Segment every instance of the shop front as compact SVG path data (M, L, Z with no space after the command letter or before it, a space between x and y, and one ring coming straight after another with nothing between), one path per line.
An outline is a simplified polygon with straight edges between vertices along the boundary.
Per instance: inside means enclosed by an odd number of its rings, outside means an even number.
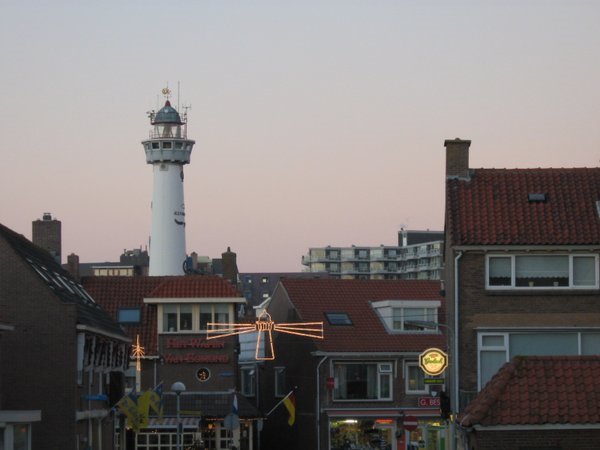
M448 436L448 430L446 424L438 418L432 418L422 417L417 419L417 425L415 429L409 430L405 428L404 435L404 447L397 450L446 450L450 448Z
M396 410L363 411L339 410L331 410L327 411L329 421L329 450L445 450L449 449L448 431L445 423L436 415L423 415L423 411L402 411Z

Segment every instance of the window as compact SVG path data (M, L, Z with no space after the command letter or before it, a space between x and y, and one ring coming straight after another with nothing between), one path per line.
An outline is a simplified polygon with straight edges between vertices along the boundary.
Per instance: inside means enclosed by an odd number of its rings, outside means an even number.
M163 305L163 332L174 332L178 331L177 328L177 305Z
M269 277L265 276L264 275L261 279L261 283L263 284L267 284L269 281Z
M256 377L255 367L242 367L241 370L241 391L244 396L249 397L255 397Z
M161 305L162 313L162 324L158 324L162 332L172 333L177 332L195 332L206 331L208 322L225 323L229 323L230 319L230 311L231 305L227 303L205 304L187 304L165 304Z
M388 332L392 333L405 332L422 332L437 333L438 311L441 305L440 300L381 300L372 302L371 305L387 328ZM402 278L407 278L405 273Z
M212 322L215 323L229 323L229 304L200 304L199 321L199 326L200 330L206 330L208 327L208 323Z
M192 331L192 304L187 304L185 305L180 305L179 308L179 330L184 331Z
M538 332L485 333L478 334L479 372L479 389L483 388L485 385L500 368L505 363L515 356L530 356L534 355L543 356L584 355L600 354L600 332L578 332L568 331L562 332L558 331L554 332L542 331Z
M333 396L334 400L391 400L392 392L392 363L338 362L333 362L333 369L335 380L335 385Z
M508 255L506 256L487 256L487 289L526 288L548 289L557 288L598 288L598 255Z
M120 323L129 324L138 323L140 322L141 314L140 308L124 308L118 310L118 322Z
M424 373L423 371L417 362L407 362L405 368L406 372L405 381L406 382L405 389L406 394L419 394L428 393L428 388L424 381Z
M351 325L353 324L347 313L343 312L326 312L325 315L330 325Z
M340 255L338 250L329 250L328 255L329 259L331 259L335 260L339 259Z
M213 321L212 318L212 304L200 304L199 323L199 330L208 330L208 323Z
M283 397L287 394L286 389L285 371L285 367L274 367L275 383L275 397Z
M437 308L422 308L402 307L400 308L392 308L393 322L393 329L403 331L430 331L434 329L429 323L436 324L437 322Z

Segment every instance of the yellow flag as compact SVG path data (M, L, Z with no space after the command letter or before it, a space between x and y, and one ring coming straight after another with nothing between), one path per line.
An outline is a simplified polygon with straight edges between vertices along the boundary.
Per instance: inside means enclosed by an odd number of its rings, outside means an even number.
M142 420L139 412L137 398L133 392L123 397L119 401L116 406L127 418L127 426L132 429L137 433L140 429Z

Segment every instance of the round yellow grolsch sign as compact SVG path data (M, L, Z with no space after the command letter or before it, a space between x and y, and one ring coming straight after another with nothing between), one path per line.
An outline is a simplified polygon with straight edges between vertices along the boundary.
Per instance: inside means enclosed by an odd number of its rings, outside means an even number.
M432 376L437 376L444 372L448 365L448 355L443 351L439 349L435 348L430 348L421 353L419 357L419 362L420 366L425 373Z

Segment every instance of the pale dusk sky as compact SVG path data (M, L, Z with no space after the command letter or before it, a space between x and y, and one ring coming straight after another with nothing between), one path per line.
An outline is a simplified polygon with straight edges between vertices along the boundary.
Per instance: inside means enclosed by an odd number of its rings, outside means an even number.
M141 145L151 127L145 112L165 103L159 91L168 84L173 91L172 105L190 105L188 136L196 141L190 165L185 166L187 251L218 258L229 245L237 254L241 272L302 270L301 257L311 246L396 244L398 228L442 230L443 226L445 139L472 139L470 167L596 167L600 165L600 1L369 1L365 0L229 1L0 1L1 101L0 222L31 239L31 222L49 211L63 223L63 256L77 252L82 262L116 261L124 249L146 247L150 233L152 174Z

